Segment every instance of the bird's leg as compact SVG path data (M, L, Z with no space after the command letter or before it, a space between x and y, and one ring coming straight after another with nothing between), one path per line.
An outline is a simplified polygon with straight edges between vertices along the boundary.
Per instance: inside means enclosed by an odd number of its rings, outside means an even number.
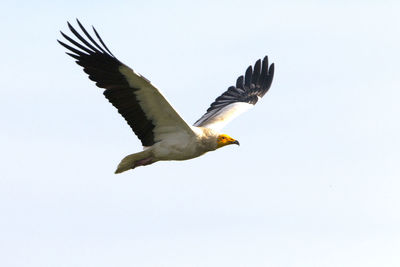
M148 157L150 158L146 158L136 161L133 166L132 169L136 168L136 167L149 165L153 163L154 163L152 157Z

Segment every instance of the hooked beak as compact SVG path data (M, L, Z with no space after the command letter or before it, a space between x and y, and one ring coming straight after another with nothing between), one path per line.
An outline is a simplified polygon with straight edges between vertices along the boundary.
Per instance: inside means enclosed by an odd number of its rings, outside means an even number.
M232 142L232 144L236 144L236 145L240 146L240 145L239 141L236 140Z

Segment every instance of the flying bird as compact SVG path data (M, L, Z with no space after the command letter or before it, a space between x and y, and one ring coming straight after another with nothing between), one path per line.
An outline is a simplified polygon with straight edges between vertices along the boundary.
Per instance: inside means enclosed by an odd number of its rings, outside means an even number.
M245 75L238 78L235 86L231 86L211 104L204 115L191 126L183 120L157 88L146 78L118 60L107 47L94 27L93 28L97 41L91 36L77 19L81 34L68 22L69 29L76 38L75 40L62 32L60 33L69 43L56 40L69 51L65 53L75 59L77 64L83 67L84 72L88 74L90 80L94 81L98 87L104 88L103 94L124 118L140 140L143 146L143 151L126 156L119 164L115 173L120 173L141 166L152 164L158 161L177 160L185 160L198 157L206 153L231 144L239 145L239 141L225 134L220 133L221 129L234 118L255 105L268 91L272 83L274 72L274 64L269 65L267 56L262 60L257 60L254 65L247 68Z

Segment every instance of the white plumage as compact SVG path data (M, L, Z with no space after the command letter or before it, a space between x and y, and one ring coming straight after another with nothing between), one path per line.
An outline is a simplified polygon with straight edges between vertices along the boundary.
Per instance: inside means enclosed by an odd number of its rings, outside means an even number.
M248 67L245 76L241 76L237 79L236 86L232 86L214 101L204 115L192 126L186 123L154 85L147 79L119 61L109 50L93 27L94 32L101 45L99 45L85 29L77 19L78 25L87 38L87 40L68 23L69 29L81 41L78 42L61 32L65 39L69 41L73 46L68 45L63 42L57 41L70 51L66 53L76 59L77 64L83 67L91 80L95 81L97 86L106 89L103 94L118 110L141 141L144 148L142 152L137 153L126 156L117 167L116 174L140 166L148 165L161 160L184 160L194 158L229 144L239 144L238 141L227 135L219 133L222 128L234 118L255 105L260 98L270 89L274 72L274 64L269 65L267 57L256 62L253 70L252 66Z

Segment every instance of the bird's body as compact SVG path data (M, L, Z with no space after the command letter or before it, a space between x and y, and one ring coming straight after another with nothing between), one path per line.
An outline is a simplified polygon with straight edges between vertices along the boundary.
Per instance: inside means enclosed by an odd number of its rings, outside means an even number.
M217 149L217 138L218 134L211 130L212 129L197 127L192 127L193 131L193 135L190 135L179 133L153 145L151 148L155 157L160 160L185 160L194 158L200 156L209 151Z
M206 128L198 127L193 127L193 134L191 135L185 134L181 132L170 136L161 141L156 143L151 147L145 149L151 150L155 160L185 160L194 158L202 155L210 151L217 149L217 138L219 134L210 129Z
M144 149L140 152L126 156L117 167L116 174L140 166L148 165L158 161L191 159L230 144L239 144L238 141L227 135L219 133L221 129L232 119L253 106L267 92L271 85L274 71L274 64L269 66L267 56L262 62L258 60L254 66L254 72L251 66L247 69L245 76L241 76L237 79L236 86L232 86L213 102L205 114L192 126L186 123L151 82L121 62L111 53L94 28L93 29L102 46L97 43L88 33L78 20L79 27L88 39L83 38L68 22L69 29L82 43L76 41L66 35L62 34L75 48L60 41L58 42L73 53L66 53L76 59L78 64L82 66L91 80L95 81L98 87L105 88L104 95L118 110L141 141Z

